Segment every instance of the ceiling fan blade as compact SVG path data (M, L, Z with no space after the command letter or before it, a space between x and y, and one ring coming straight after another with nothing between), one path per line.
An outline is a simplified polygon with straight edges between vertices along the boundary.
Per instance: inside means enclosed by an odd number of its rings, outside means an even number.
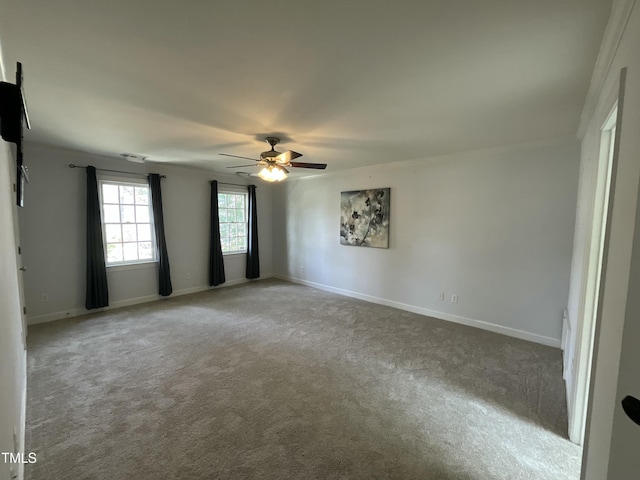
M323 169L326 169L327 165L328 164L312 163L294 162L290 162L289 166L299 168Z
M287 151L279 154L275 159L278 163L288 163L292 160L300 157L304 155L297 152L288 150L290 151Z
M228 166L225 168L237 168L250 167L257 166L261 165L258 163L254 163L256 164L244 165L232 166Z
M239 158L247 160L252 160L257 162L260 160L247 157L240 156L228 154L226 154L221 153L218 155L230 157Z
M278 168L288 174L290 173L285 167L281 165L277 165L277 169Z

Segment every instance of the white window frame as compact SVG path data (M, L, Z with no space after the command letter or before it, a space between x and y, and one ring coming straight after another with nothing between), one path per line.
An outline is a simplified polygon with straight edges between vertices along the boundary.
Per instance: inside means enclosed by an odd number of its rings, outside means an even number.
M155 233L154 221L152 205L151 190L147 179L105 175L101 175L98 179L98 186L101 216L101 220L105 261L106 268L131 267L129 268L150 266L158 262L157 255L157 243ZM149 188L149 221L151 232L151 245L153 256L148 259L128 260L124 260L121 262L108 262L106 222L104 216L104 204L102 196L103 192L103 184L120 185L143 186Z
M225 252L223 249L223 255L239 255L246 254L248 250L248 203L249 199L247 190L239 188L235 189L225 185L225 189L218 189L218 195L222 194L226 194L241 195L244 197L244 221L246 234L245 243L245 247L243 250L229 251ZM220 221L220 209L218 206L219 220L219 226L221 227L223 222ZM221 232L221 245L223 237ZM242 223L240 222L231 222L234 223Z

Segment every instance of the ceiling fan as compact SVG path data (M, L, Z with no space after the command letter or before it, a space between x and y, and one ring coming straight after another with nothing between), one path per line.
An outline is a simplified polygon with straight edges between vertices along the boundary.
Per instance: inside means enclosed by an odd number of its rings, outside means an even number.
M302 156L302 154L290 150L282 153L275 151L274 147L280 142L280 138L270 136L265 139L271 146L271 150L260 153L260 159L256 160L251 158L227 154L219 154L219 155L249 160L253 160L255 163L248 165L231 166L226 168L241 168L255 166L263 166L263 168L258 174L259 177L267 181L274 182L283 180L289 172L286 167L300 168L325 169L328 164L295 162L293 160Z

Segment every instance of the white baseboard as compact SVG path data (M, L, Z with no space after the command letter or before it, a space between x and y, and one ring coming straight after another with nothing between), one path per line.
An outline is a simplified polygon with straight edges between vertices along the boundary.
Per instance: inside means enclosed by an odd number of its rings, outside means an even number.
M116 301L112 302L109 306L90 310L83 308L78 308L31 317L27 317L27 324L28 326L49 322L66 318L70 318L97 312L106 311L118 308L173 298L179 296L232 286L245 283L252 281L244 278L233 280L228 281L221 285L215 287L211 287L207 285L192 287L175 291L169 297L164 297L157 294ZM259 280L273 277L273 274L264 274Z
M259 279L265 279L273 277L334 293L358 299L407 311L418 314L469 326L557 348L561 348L561 340L540 335L484 321L437 311L378 297L313 282L280 274L265 274ZM170 297L164 297L157 295L152 295L117 301L106 307L89 311L83 308L74 309L37 316L28 319L28 325L33 325L83 315L90 313L109 310L117 308L167 299L175 297L204 291L216 288L222 288L250 282L246 279L239 279L229 281L217 287L200 286L174 291Z
M334 293L366 301L399 309L426 316L448 321L489 331L553 347L560 348L561 344L559 339L548 337L525 331L470 318L432 310L391 300L360 293L348 290L330 286L280 274L274 274L273 277Z
M24 364L24 376L21 391L20 410L21 408L20 417L20 422L18 434L18 451L27 454L26 449L26 421L27 399L27 380L26 376L27 364L27 352L25 348L22 352ZM25 467L24 463L19 463L17 480L24 480L24 471Z
M571 375L570 369L571 365L571 360L573 356L573 349L570 342L573 336L571 325L568 315L568 309L565 308L563 312L562 338L561 343L561 347L563 359L563 379L567 380Z

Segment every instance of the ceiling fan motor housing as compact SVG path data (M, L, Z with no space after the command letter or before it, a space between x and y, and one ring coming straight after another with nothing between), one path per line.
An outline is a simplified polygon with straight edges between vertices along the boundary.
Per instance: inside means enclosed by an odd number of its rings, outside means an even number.
M261 158L267 160L276 157L281 153L274 150L270 150L272 151L266 151L261 153Z

